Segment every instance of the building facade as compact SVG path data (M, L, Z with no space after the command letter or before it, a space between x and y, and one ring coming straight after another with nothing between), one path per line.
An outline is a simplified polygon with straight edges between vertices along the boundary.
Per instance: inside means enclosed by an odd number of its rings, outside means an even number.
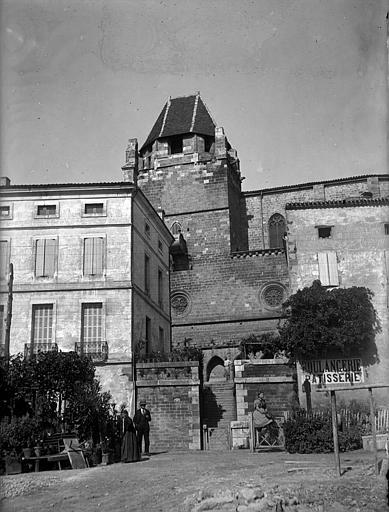
M223 374L224 362L241 357L240 341L249 335L275 331L282 318L282 302L300 286L309 286L317 277L317 273L304 273L304 278L296 279L294 263L288 260L288 253L295 251L295 233L303 233L307 222L311 225L306 211L296 220L296 212L286 206L291 203L318 203L351 201L362 220L368 210L364 204L385 199L379 208L381 223L389 219L386 201L389 195L389 176L385 174L374 174L328 181L248 191L241 191L242 178L237 153L230 145L222 128L216 125L198 93L192 96L170 99L165 104L138 156L137 183L155 207L165 210L165 219L175 238L172 248L171 299L173 345L185 340L202 349L204 356L204 376L205 382ZM373 275L367 268L362 279L360 264L351 271L354 262L350 259L347 278L339 286L352 286L360 283L377 291L377 299L387 292L387 269L380 265ZM344 217L349 209L335 208L339 222L348 233L355 232L354 219ZM377 232L367 232L363 236L366 243L371 235L371 255L378 246ZM387 324L388 309L380 307L380 313ZM382 226L380 248L387 242ZM387 347L388 341L385 336L378 345ZM385 362L378 378L384 378ZM312 240L310 251L318 251ZM383 259L382 250L377 257ZM367 216L366 227L371 222Z
M173 238L161 218L142 193L131 182L111 183L12 186L7 178L3 178L0 193L1 225L1 313L4 319L7 307L7 283L9 262L13 262L14 274L10 354L28 354L51 350L74 351L90 355L97 365L97 372L104 388L110 390L116 403L130 403L133 393L131 370L134 350L139 349L144 352L170 349L169 248ZM129 180L128 169L124 169L125 178Z
M373 293L372 301L382 329L376 334L374 350L367 351L360 359L361 372L336 372L344 377L349 373L350 379L355 374L359 382L389 384L389 197L375 198L366 198L295 203L287 205L290 287L291 293L310 285L314 279L319 279L323 285L330 288L355 286L369 288ZM388 388L374 390L374 394L379 403L389 405ZM367 391L355 393L349 392L339 393L341 399L363 398L367 401ZM304 371L299 367L299 386L301 403L304 399L301 392L304 379ZM323 398L322 394L312 392L313 404ZM312 388L315 389L320 383L319 378L314 378ZM350 365L355 366L351 360Z

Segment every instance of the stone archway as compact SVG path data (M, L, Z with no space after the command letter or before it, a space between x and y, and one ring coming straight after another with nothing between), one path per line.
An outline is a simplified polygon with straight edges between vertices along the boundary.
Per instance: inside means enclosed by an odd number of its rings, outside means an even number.
M224 365L224 361L221 357L217 356L213 356L210 360L207 365L206 374L206 381L208 382L226 380L226 374Z

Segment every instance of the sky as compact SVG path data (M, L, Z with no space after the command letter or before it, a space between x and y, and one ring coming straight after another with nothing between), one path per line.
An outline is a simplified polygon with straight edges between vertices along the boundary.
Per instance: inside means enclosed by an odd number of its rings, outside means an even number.
M8 0L1 0L0 78L1 82L1 123L0 127L1 175L9 177L13 184L120 181L127 139L136 137L142 145L168 97L191 95L199 91L218 126L223 126L228 139L240 158L244 190L249 190L373 173L387 173L387 84L386 23L388 0Z

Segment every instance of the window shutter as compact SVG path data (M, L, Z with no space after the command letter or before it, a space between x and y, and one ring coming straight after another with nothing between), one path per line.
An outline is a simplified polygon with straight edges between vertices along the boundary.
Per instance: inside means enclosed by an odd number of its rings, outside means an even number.
M321 253L318 253L319 273L319 278L323 286L329 286L330 283L329 278L328 266L327 253L323 252L319 252Z
M93 272L93 238L85 238L84 241L84 275L91 275Z
M35 276L38 277L42 277L46 274L44 274L45 259L45 241L44 239L42 240L36 240L35 269Z
M322 252L318 253L319 272L319 276L322 286L338 286L339 282L336 251L329 251L327 252Z
M0 279L5 280L7 279L8 275L8 242L7 240L4 240L0 241Z
M103 238L95 238L93 239L94 245L93 243L94 248L93 253L93 272L91 272L95 275L101 275L103 272Z
M45 244L45 248L44 271L44 275L50 277L54 276L55 268L55 258L56 240L54 239L46 239L48 240L44 240Z
M331 286L338 286L339 284L337 258L335 250L327 253L328 262L329 278L329 282Z

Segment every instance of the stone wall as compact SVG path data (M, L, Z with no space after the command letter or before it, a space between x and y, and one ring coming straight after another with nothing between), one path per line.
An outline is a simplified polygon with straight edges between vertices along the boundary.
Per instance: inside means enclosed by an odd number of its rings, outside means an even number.
M330 182L319 182L315 184L305 184L253 191L243 192L241 201L242 209L246 211L248 226L248 241L250 250L269 248L268 222L273 213L279 213L285 216L285 204L290 203L345 199L351 197L360 197L364 193L371 193L374 198L387 196L389 192L389 178L385 175L365 176L337 180Z
M369 288L374 294L373 303L381 324L381 332L376 335L376 343L379 360L376 364L366 364L365 383L389 383L389 315L388 302L389 292L388 261L389 236L385 233L385 223L388 223L388 199L377 202L368 200L364 206L355 206L351 203L335 205L325 205L321 208L296 208L288 210L289 239L290 248L297 248L290 253L289 266L292 293L304 287L312 285L312 281L319 278L318 252L335 251L339 283L341 287L361 286ZM367 401L367 391L340 393L339 399L349 400L354 398ZM316 225L333 225L330 238L319 238ZM388 406L388 392L384 389L375 391L378 405ZM323 393L316 393L312 390L312 403L328 401ZM301 391L301 376L299 388Z
M283 417L285 412L290 410L297 400L297 393L296 384L297 380L295 367L287 364L283 360L277 359L260 359L256 360L234 360L235 370L236 400L237 404L237 421L247 421L247 414L253 411L253 403L260 391L264 393L265 398L268 410L276 417Z
M138 363L136 367L136 378L137 402L142 399L146 400L147 406L151 413L152 419L150 425L150 440L151 452L175 449L201 449L200 401L199 397L200 393L199 366L197 362L189 362L149 363Z

